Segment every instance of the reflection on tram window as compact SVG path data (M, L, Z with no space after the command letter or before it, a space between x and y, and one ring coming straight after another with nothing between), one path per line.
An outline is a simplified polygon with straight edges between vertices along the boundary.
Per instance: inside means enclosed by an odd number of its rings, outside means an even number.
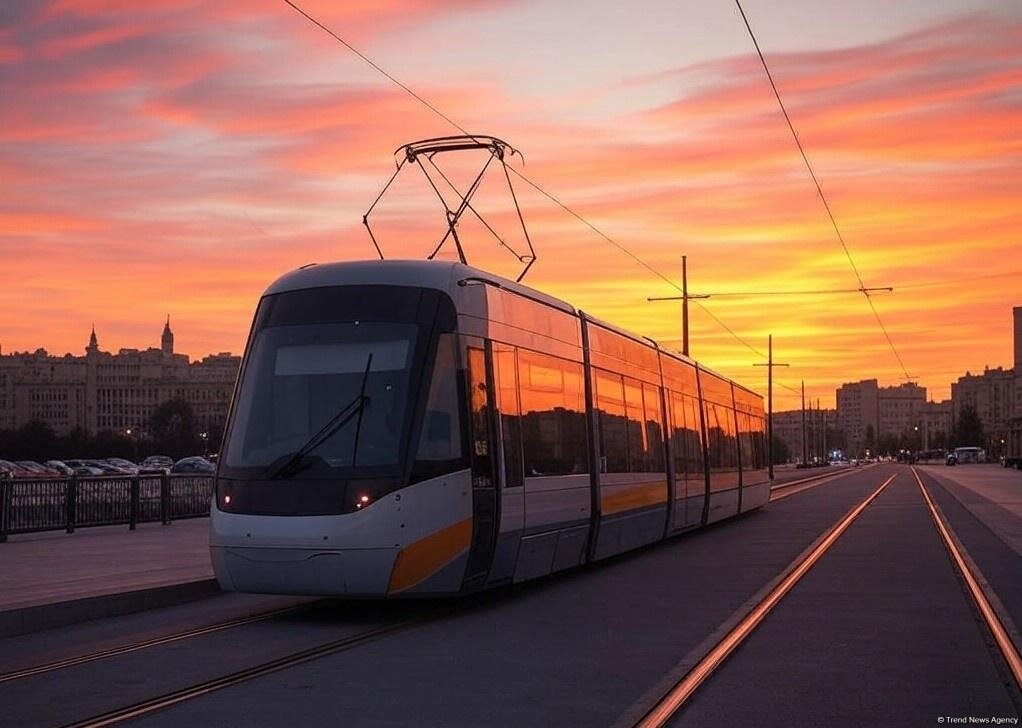
M226 465L232 467L266 467L299 449L347 407L356 405L364 381L367 400L360 417L352 417L310 454L335 467L390 465L398 463L399 445L410 398L409 375L417 334L417 325L369 322L278 326L260 330L255 339L238 396L236 422L226 449ZM370 372L365 374L370 353L373 357ZM358 453L353 452L358 431Z
M750 470L758 467L756 454L754 450L753 436L751 418L749 414L740 411L737 416L739 429L738 434L741 462L743 469Z
M644 461L645 467L645 472L666 472L663 424L661 409L661 391L659 387L645 383L643 387L643 395L645 416L644 421L644 433L647 444Z
M456 340L454 335L445 333L440 336L424 414L416 457L414 481L459 469L464 466L463 433L458 392L458 375L456 355Z
M600 447L600 466L602 472L661 472L665 471L663 435L659 388L644 384L630 378L596 369L595 374L595 391Z
M500 426L503 449L505 487L514 487L523 485L523 465L521 421L516 365L516 350L512 347L500 344L494 344L493 351L494 376L497 390L497 407L500 414Z
M519 348L517 369L520 398L524 477L588 473L588 461L582 364L525 350Z
M672 418L671 429L672 433L671 446L675 472L678 477L704 478L703 459L703 451L698 403L695 398L671 392L671 414Z
M600 463L601 472L628 472L627 420L625 414L625 408L622 379L620 375L612 374L595 369L595 389L600 448L601 448Z
M735 471L738 467L738 453L733 410L726 406L707 402L705 406L710 470L717 472Z

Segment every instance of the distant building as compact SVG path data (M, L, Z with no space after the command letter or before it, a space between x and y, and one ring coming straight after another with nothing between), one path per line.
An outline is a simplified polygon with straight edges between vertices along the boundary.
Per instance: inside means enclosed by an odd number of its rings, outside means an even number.
M806 460L811 460L814 456L824 458L824 452L831 449L835 443L826 443L823 436L825 427L830 433L838 429L837 411L833 409L807 410L805 414L805 446ZM773 413L773 435L784 442L790 450L792 460L802 461L803 449L803 410L792 410Z
M1016 373L1022 375L1022 306L1017 306L1013 308L1013 317L1014 365L1014 369Z
M987 368L982 374L972 374L968 372L951 385L955 421L964 407L971 406L976 410L988 440L984 443L969 443L989 448L995 453L1000 439L1006 438L1010 422L1016 410L1016 369L1004 369L1000 367L994 369Z
M1013 307L1014 337L1014 400L1011 415L1011 419L1016 421L1016 427L1022 427L1022 306Z
M952 434L954 418L952 400L945 400L940 402L923 402L918 411L919 419L918 424L920 436L920 446L922 450L945 449L950 445L950 439Z
M168 316L161 339L161 348L121 349L117 354L101 351L94 326L83 356L51 356L43 349L0 356L0 429L13 429L35 420L44 422L61 435L79 428L90 435L106 429L143 437L153 412L160 403L173 399L185 399L192 408L200 431L215 430L223 425L240 364L240 357L225 353L208 356L198 362L190 362L187 355L174 353L174 337Z
M836 392L837 415L839 426L846 434L848 453L857 454L872 446L876 447L883 436L914 436L920 423L920 413L926 402L926 389L913 383L904 383L899 386L879 387L876 378L853 383L843 384ZM873 436L872 445L869 441L868 434L871 429Z

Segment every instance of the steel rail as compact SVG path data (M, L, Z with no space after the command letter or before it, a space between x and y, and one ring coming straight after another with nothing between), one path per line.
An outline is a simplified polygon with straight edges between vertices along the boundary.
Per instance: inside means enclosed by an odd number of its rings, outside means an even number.
M351 649L436 619L448 612L442 612L428 617L402 621L332 641L203 682L153 698L145 700L99 715L65 725L64 728L102 728L138 718L246 681L286 669L297 665Z
M302 604L267 612L191 629L167 635L82 655L65 658L47 663L0 674L0 684L100 660L229 629L270 619L310 608L313 604Z
M874 463L861 468L850 468L836 472L831 472L819 474L810 477L771 486L771 493L769 502L775 502L832 481L845 476L864 472L870 468L875 467Z
M828 531L827 535L733 628L672 688L636 723L636 728L662 728L670 719L709 677L721 666L730 655L758 626L767 615L805 575L833 545L855 520L884 490L897 477L897 473L891 476Z
M1022 690L1022 657L986 595L978 580L965 560L944 518L937 508L914 466L912 472L930 511L931 516L949 554L963 578L972 598L992 635L1019 689Z

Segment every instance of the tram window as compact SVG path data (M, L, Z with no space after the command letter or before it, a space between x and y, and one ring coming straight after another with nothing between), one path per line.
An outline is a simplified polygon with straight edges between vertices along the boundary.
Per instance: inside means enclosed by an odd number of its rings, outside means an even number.
M600 438L602 472L662 472L666 470L659 388L626 377L595 369L596 406Z
M685 433L685 404L682 397L674 392L669 392L668 410L670 415L669 427L672 459L675 474L679 477L683 476L687 469Z
M399 443L414 392L410 376L418 329L417 325L371 322L356 326L350 323L278 326L259 330L248 358L236 405L236 423L226 447L225 466L233 468L265 468L297 451L349 402L356 401L363 389L369 399L359 421L337 431L314 450L316 457L329 467L395 465L400 459ZM354 452L356 430L358 434L358 453ZM368 375L369 354L373 354Z
M694 398L686 396L684 400L686 409L686 468L688 473L702 475L704 471L704 452L702 436L702 425L700 417L698 401Z
M751 416L751 422L753 430L752 435L755 462L757 468L764 468L768 466L767 457L767 452L765 436L765 424L762 417Z
M646 431L643 425L644 418L641 383L625 377L624 383L627 423L627 443L629 458L629 472L647 472L646 455L649 445Z
M500 416L500 425L503 449L505 487L515 487L523 484L522 439L521 421L516 366L516 352L514 348L495 344L493 353L494 371L497 393L497 405Z
M646 472L662 472L666 471L664 445L663 420L661 412L661 397L660 388L649 384L643 384L644 413L644 429L647 445L645 457Z
M582 365L519 348L517 369L520 399L524 477L588 473L588 460Z
M752 425L751 418L749 414L738 412L739 434L739 440L742 469L751 470L757 467L757 459L754 451Z
M432 374L417 454L417 469L420 462L457 461L463 457L460 412L458 393L458 376L454 335L442 334L439 340L434 368Z
M724 471L737 469L737 444L735 436L734 415L733 410L723 405L707 403L706 410L710 460L711 470Z
M622 380L621 376L595 370L596 401L601 452L601 472L628 472L627 424Z

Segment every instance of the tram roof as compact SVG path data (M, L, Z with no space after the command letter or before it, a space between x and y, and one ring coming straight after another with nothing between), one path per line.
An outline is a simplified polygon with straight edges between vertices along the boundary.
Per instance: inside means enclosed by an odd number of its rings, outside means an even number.
M489 284L539 302L573 315L581 314L571 304L540 291L494 274L459 262L420 260L369 260L306 265L283 275L268 287L264 295L311 288L345 285L381 284L386 285L412 285L437 289L454 293L462 282ZM649 347L658 349L665 355L680 361L696 365L696 360L665 349L656 342L586 314L586 318L593 323ZM717 373L702 364L697 365L702 369L734 383L736 387L758 396L756 392L741 384Z
M329 286L367 284L400 285L411 285L455 292L461 281L488 283L535 300L568 313L576 314L575 308L566 302L544 293L481 269L457 262L420 260L370 260L307 265L283 275L271 284L264 295L269 295L286 291Z

